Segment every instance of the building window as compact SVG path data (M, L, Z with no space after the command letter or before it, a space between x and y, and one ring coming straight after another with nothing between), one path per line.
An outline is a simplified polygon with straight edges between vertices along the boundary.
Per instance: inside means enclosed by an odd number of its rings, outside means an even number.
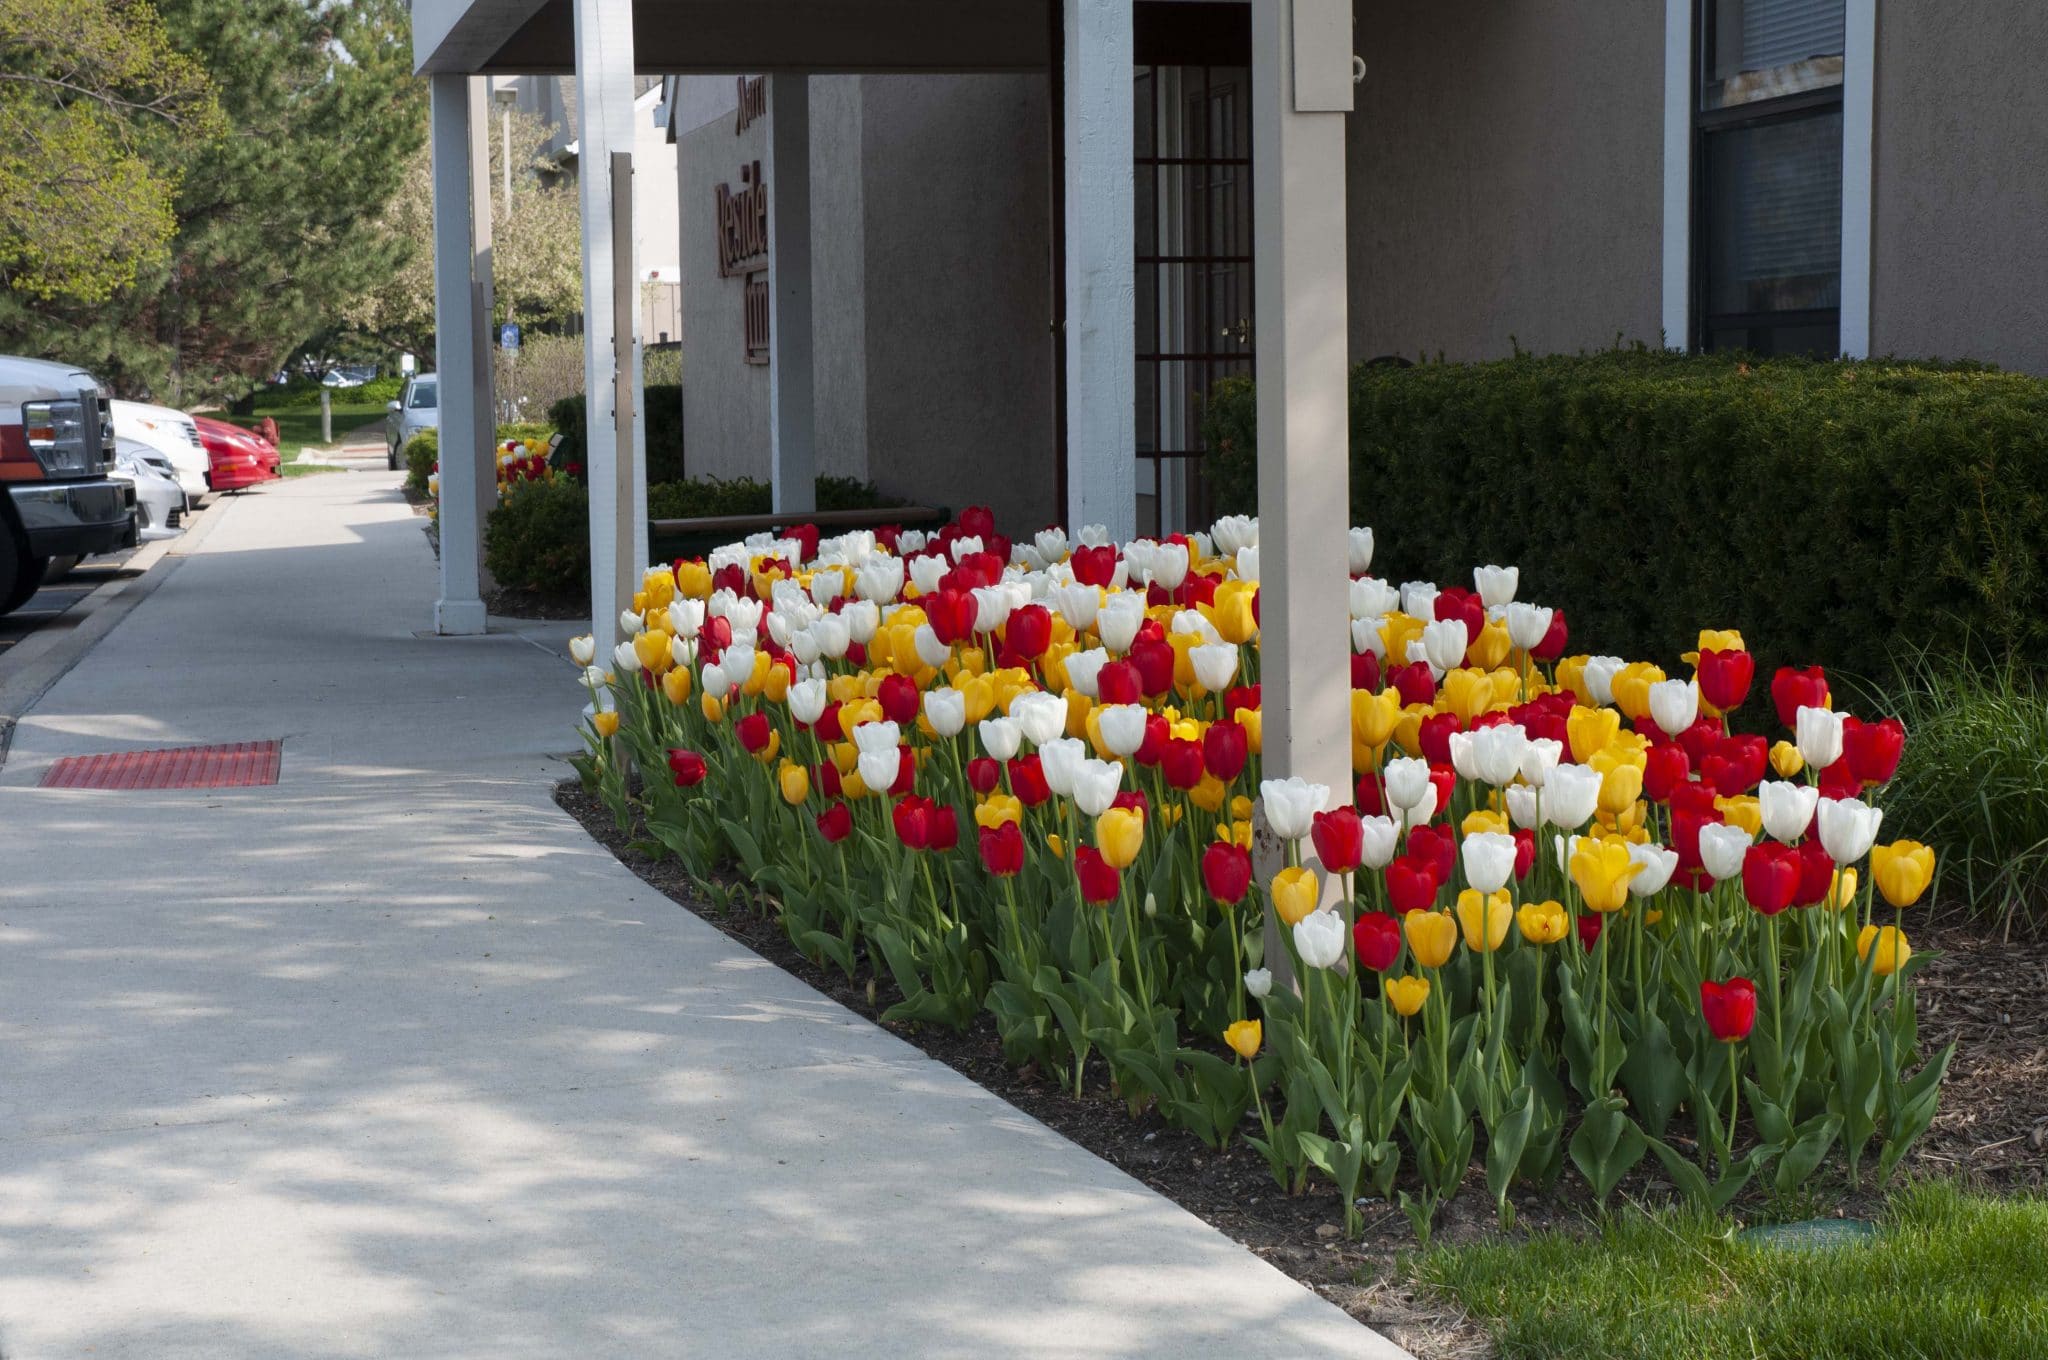
M1837 355L1841 345L1844 0L1698 0L1697 97L1694 103L1694 343L1701 349L1747 349L1763 354Z

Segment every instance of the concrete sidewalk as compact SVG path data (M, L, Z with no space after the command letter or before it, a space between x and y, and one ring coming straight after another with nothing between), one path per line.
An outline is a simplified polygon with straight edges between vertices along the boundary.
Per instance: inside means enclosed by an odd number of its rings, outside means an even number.
M0 1350L9 1358L523 1357L1397 1356L1402 1353L1166 1200L746 951L639 883L550 802L581 695L558 647L568 628L455 641L428 637L434 564L392 475L376 471L287 480L230 503L205 542L20 722L0 783ZM280 785L247 791L130 793L38 790L47 763L70 753L283 737Z

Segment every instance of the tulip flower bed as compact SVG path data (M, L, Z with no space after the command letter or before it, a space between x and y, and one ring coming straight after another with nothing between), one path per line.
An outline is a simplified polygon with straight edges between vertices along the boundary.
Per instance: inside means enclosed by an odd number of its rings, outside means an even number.
M1839 715L1819 669L1778 668L1766 684L1782 736L1731 731L1726 720L1759 682L1758 664L1735 633L1704 632L1682 679L1650 663L1569 653L1564 611L1518 601L1515 570L1482 566L1468 589L1373 579L1371 531L1351 533L1352 688L1349 790L1262 778L1256 521L1222 520L1211 534L1119 545L1048 531L1014 546L973 510L942 532L766 537L648 573L608 672L577 643L592 701L579 771L624 828L636 820L698 877L732 864L807 957L894 994L884 1019L963 1028L987 1012L1012 1063L1037 1065L1077 1092L1104 1077L1135 1115L1149 1108L1219 1149L1242 1135L1289 1192L1318 1177L1338 1189L1354 1231L1365 1196L1401 1203L1421 1237L1477 1159L1495 1212L1508 1218L1510 1187L1578 1175L1603 1202L1626 1173L1650 1158L1692 1202L1717 1210L1752 1183L1789 1194L1826 1164L1887 1176L1932 1119L1952 1047L1922 1060L1912 978L1922 967L1898 922L1933 879L1934 852L1907 840L1878 845L1879 798L1901 755L1901 726Z

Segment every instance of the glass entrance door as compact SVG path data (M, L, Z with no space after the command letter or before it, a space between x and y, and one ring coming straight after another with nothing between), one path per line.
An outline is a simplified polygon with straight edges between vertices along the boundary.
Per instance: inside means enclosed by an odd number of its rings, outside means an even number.
M1158 536L1208 524L1209 510L1202 470L1201 416L1206 393L1223 377L1252 374L1254 361L1250 104L1248 64L1140 64L1135 71L1136 399L1139 532Z

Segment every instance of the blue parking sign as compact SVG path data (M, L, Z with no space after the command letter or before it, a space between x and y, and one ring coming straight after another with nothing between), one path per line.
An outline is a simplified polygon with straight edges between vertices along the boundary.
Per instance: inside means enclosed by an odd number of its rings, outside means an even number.
M501 327L500 343L502 349L515 353L520 349L521 339L520 329L517 324L508 322Z

